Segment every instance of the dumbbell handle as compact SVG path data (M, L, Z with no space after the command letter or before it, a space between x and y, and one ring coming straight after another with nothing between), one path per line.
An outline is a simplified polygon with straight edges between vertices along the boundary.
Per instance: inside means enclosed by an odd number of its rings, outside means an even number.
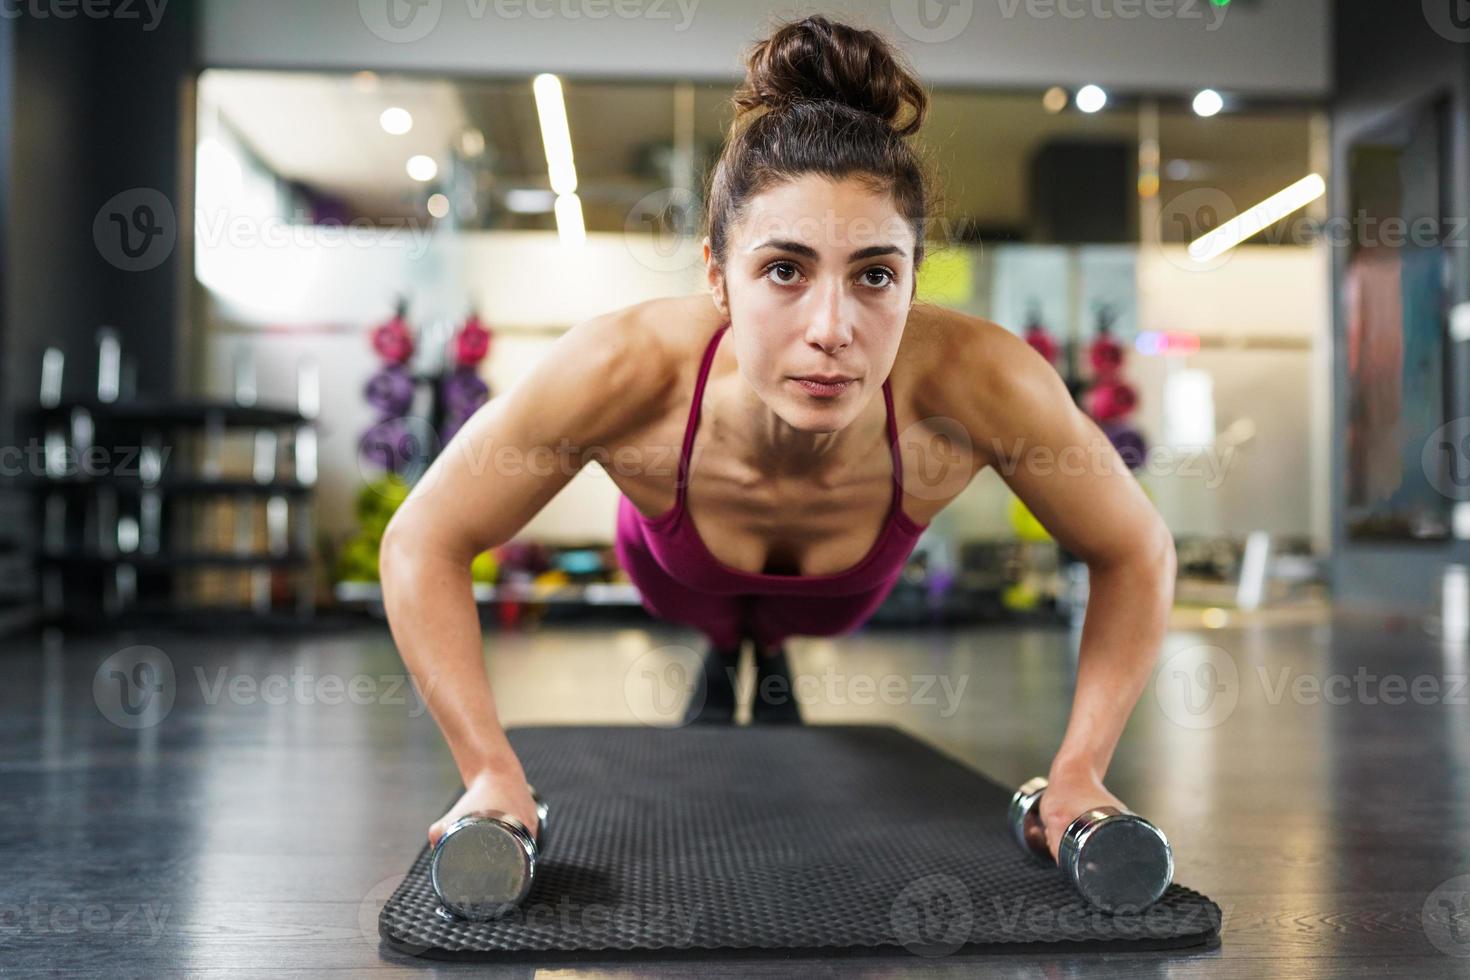
M1039 798L1048 786L1046 777L1038 776L1024 783L1012 797L1009 808L1009 824L1018 847L1040 863L1053 864L1046 841L1044 825L1040 815Z
M493 820L510 825L535 842L538 854L545 851L547 844L546 828L549 811L547 804L537 793L534 787L528 784L527 788L535 804L537 816L537 830L533 835L523 821L508 812L490 809L476 811L463 815L451 826L450 830L465 822L474 821Z

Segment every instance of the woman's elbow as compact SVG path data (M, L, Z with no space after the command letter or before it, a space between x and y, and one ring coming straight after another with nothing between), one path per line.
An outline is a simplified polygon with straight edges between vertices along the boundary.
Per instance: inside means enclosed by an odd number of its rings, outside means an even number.
M422 532L400 511L389 522L381 538L378 557L379 577L385 593L407 584L416 576L416 566L424 551L415 542L422 542Z

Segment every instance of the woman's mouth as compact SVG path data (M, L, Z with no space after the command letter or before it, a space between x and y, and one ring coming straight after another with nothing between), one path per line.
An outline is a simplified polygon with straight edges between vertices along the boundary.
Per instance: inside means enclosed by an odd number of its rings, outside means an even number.
M856 379L850 377L837 375L813 375L793 378L791 380L807 393L817 398L834 398L845 392Z

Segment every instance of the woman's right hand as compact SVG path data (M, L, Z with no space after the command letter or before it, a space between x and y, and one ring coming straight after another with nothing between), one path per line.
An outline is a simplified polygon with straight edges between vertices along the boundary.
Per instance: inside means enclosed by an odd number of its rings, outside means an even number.
M512 771L501 770L491 773L486 773L472 780L464 794L444 815L428 829L429 844L432 848L454 822L465 815L482 810L498 810L516 817L531 831L533 837L540 836L535 802L531 795L523 774L518 766Z

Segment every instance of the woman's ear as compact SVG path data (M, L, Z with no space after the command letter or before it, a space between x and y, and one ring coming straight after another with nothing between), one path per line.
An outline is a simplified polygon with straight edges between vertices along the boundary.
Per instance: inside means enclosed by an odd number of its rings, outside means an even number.
M709 238L705 237L702 246L702 256L706 266L706 279L714 303L721 315L728 318L729 310L725 278L719 263L714 259Z

